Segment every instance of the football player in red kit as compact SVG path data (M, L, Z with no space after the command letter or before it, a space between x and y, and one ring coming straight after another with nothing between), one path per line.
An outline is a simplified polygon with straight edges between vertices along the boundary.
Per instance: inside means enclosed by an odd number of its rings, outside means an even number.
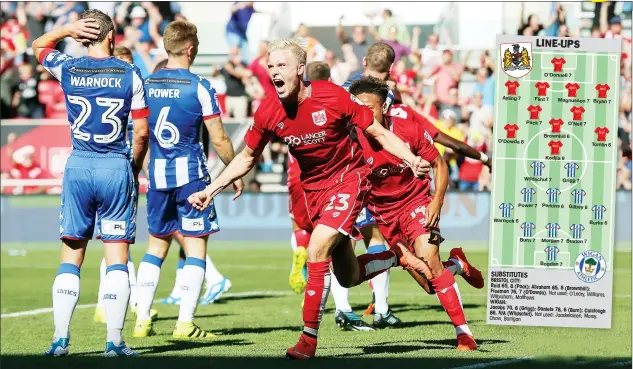
M389 245L406 244L423 262L426 267L423 274L433 287L442 306L449 316L456 330L458 344L456 349L466 351L477 349L477 345L466 322L456 282L452 273L444 267L439 255L439 246L442 240L439 231L439 217L448 183L448 167L435 147L430 133L425 130L423 125L417 123L401 109L395 108L398 112L392 115L386 102L389 89L388 84L373 77L364 77L352 83L349 90L374 112L375 119L405 142L410 149L424 160L430 162L434 172L435 195L430 194L430 176L415 178L414 173L400 160L389 153L372 137L359 131L358 136L366 162L371 169L369 177L372 187L369 197L369 210L376 219L381 232Z
M303 82L306 62L306 51L296 39L282 39L269 43L268 69L278 96L268 96L257 111L252 124L245 137L246 146L225 169L222 174L205 189L190 196L188 200L196 209L205 209L213 197L252 169L266 144L276 135L289 145L290 152L297 161L301 170L301 183L305 193L307 209L314 228L308 246L308 276L303 309L304 328L297 344L287 350L287 357L293 359L307 359L315 357L319 324L323 314L330 286L330 263L339 282L345 287L355 286L392 267L399 266L423 273L426 264L401 244L389 250L374 254L355 255L349 238L355 231L353 225L358 214L365 205L371 186L367 177L371 171L364 163L359 145L350 139L348 125L355 126L378 142L382 147L410 167L416 176L424 176L430 171L430 164L412 153L404 142L374 119L372 112L342 88L325 81Z

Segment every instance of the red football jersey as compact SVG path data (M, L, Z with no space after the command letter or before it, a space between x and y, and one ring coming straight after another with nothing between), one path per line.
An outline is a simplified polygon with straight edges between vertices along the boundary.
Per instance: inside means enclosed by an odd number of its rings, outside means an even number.
M298 105L295 111L287 113L277 96L267 96L254 116L254 121L245 136L245 144L255 151L262 150L275 135L288 144L290 152L299 163L302 184L305 190L317 190L332 187L352 175L357 181L359 171L363 177L368 173L368 169L364 164L358 143L351 140L348 123L364 131L374 122L373 113L356 98L339 86L327 81L314 81L310 84L308 97Z
M560 141L550 141L548 145L551 149L551 155L559 155L560 153L560 149L563 145L564 144Z
M606 127L597 127L594 132L597 133L597 141L601 141L602 142L606 141L607 134L610 132L608 128Z
M562 72L563 70L563 64L567 63L566 62L564 58L553 58L551 61L554 67L554 72Z
M288 175L287 182L288 186L289 186L300 183L300 177L301 171L298 163L296 159L289 153L287 159L288 163L287 174Z
M573 114L573 120L582 120L582 116L585 111L584 107L580 106L575 106L570 109L570 112L574 113Z
M415 177L410 167L399 159L385 151L376 141L362 133L358 132L359 141L362 147L365 161L373 172L369 177L372 184L369 202L374 206L377 213L387 213L393 211L399 211L414 198L430 196L430 176L419 178ZM430 162L436 158L439 154L433 143L431 135L422 125L415 123L410 115L403 114L404 110L397 107L391 109L386 118L391 131L408 145L413 153Z
M518 81L508 81L504 84L507 88L507 94L512 96L516 95L516 90L520 85Z
M441 131L431 122L423 116L407 105L401 104L394 104L388 113L392 116L397 116L403 119L409 119L409 116L415 122L422 125L423 129L429 133L434 140Z
M548 82L537 82L535 85L535 86L538 90L538 96L546 96L547 90L550 86Z
M577 90L580 89L580 85L576 83L567 83L565 86L565 87L568 91L568 97L577 97Z
M564 123L562 119L551 119L549 122L549 123L552 127L552 132L555 133L560 133L561 127Z
M507 138L516 138L516 131L519 130L519 126L515 124L507 124L504 126L504 130L506 130Z
M537 106L531 105L526 109L530 112L530 119L535 120L539 119L539 115L542 110L543 110L540 106L536 105Z
M598 98L607 98L607 91L610 90L610 86L607 84L597 84L595 88L598 92Z

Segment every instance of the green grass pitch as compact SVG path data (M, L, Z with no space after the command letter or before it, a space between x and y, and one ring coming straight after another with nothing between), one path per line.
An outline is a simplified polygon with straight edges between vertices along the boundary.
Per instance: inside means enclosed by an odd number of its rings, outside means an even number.
M393 310L405 323L403 328L372 332L342 332L334 324L331 296L320 332L320 347L317 360L301 364L282 359L286 348L296 343L301 327L300 297L291 293L287 281L291 258L288 244L281 243L210 242L210 254L220 271L232 280L233 286L229 296L219 303L200 307L197 312L197 324L220 335L217 340L206 342L173 341L171 334L177 315L177 307L154 304L161 314L156 326L158 335L144 339L132 339L133 317L129 312L124 334L127 342L143 356L138 359L106 359L101 356L104 347L105 327L92 321L93 306L76 309L71 328L71 356L64 358L45 358L40 356L50 343L53 331L52 312L1 318L1 368L8 368L157 368L285 368L289 367L382 368L392 364L429 368L515 368L552 367L595 368L616 364L631 367L631 260L630 243L617 243L615 258L613 329L605 330L494 326L485 324L486 304L485 290L475 290L458 278L466 314L480 347L478 352L461 353L454 350L454 330L435 297L426 295L403 270L393 270L389 302ZM2 315L51 307L51 286L59 260L59 247L57 243L33 244L4 243L1 249L1 287ZM102 253L101 243L91 243L81 274L82 285L79 305L96 304L99 264ZM174 281L176 253L174 249L164 264L157 297L162 298L169 293ZM481 266L485 276L488 256L485 242L466 244L471 263ZM364 285L352 289L350 299L357 312L362 312L371 297L370 288ZM143 255L145 243L133 247L133 259L138 262ZM450 248L459 245L446 241L441 254L446 257ZM26 251L26 255L14 256L16 249Z

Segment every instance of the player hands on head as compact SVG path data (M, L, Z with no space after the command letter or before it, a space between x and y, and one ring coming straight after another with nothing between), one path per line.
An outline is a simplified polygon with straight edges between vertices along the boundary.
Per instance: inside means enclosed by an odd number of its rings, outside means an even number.
M79 295L79 275L88 241L92 238L96 224L101 230L107 268L103 291L107 331L104 356L138 356L121 338L130 292L127 263L129 252L128 244L135 242L136 208L137 199L136 182L147 150L149 133L147 120L148 112L141 76L137 68L112 57L114 45L114 24L109 16L98 10L89 10L82 13L79 20L44 34L32 43L34 54L45 69L60 81L66 98L73 150L67 162L63 178L62 204L60 208L60 237L62 241L61 263L53 284L53 306L55 329L53 342L45 354L49 356L66 356L69 351L69 326ZM87 46L87 57L73 58L54 49L57 43L69 36ZM128 115L134 119L134 138L131 163L125 136Z
M398 265L422 270L421 261L403 247L374 254L355 256L348 237L352 232L354 221L365 204L366 193L371 189L367 179L369 171L359 154L358 145L349 137L348 124L358 127L412 170L413 175L424 176L430 171L430 164L412 153L401 140L375 120L371 112L342 88L326 81L307 82L303 80L306 63L306 52L297 39L282 39L270 43L268 63L269 74L278 96L268 96L254 116L254 121L245 137L246 146L215 181L204 190L190 196L189 201L196 209L205 209L213 197L253 168L265 145L275 136L288 143L290 152L297 161L302 172L301 179L314 229L308 245L308 281L303 312L304 328L298 343L287 351L287 358L304 359L315 357L318 329L330 286L330 261L339 282L345 287L355 286L390 268ZM380 269L367 268L368 263L380 259Z
M353 82L350 87L350 92L373 111L374 117L377 121L409 145L412 151L431 163L434 172L435 190L434 196L430 194L430 181L428 177L416 178L412 172L376 143L372 137L359 132L358 137L365 159L373 172L368 177L372 185L372 190L369 194L368 208L374 217L379 217L378 227L390 246L406 244L420 260L423 270L408 268L412 275L420 274L431 283L442 306L449 316L456 329L459 350L475 350L477 345L467 324L460 300L457 286L452 272L444 268L439 255L439 246L443 239L439 232L439 222L441 209L448 184L448 167L434 145L429 133L409 115L398 107L389 110L387 99L389 88L386 83L372 77L364 77Z

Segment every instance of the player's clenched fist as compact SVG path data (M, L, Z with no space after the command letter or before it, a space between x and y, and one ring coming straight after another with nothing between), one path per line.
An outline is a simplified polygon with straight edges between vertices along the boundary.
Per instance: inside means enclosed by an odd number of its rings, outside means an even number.
M201 211L207 208L211 201L213 197L205 190L194 193L188 197L189 203L197 210Z
M416 177L420 177L429 173L431 169L431 166L429 162L425 160L418 156L416 156L414 160L410 165L414 174Z

